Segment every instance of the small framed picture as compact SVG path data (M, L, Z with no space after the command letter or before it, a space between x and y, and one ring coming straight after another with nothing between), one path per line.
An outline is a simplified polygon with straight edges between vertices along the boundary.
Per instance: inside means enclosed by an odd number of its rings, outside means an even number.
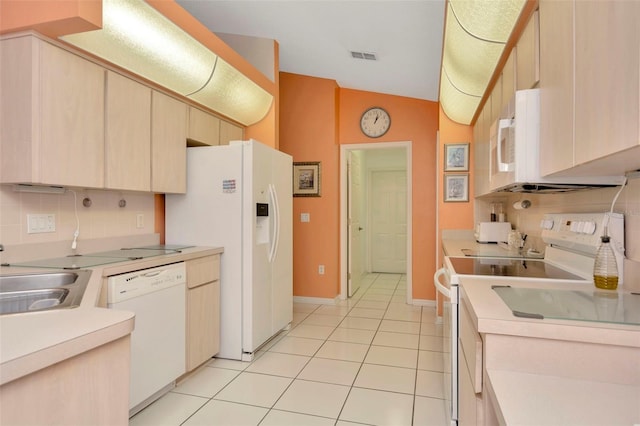
M444 174L444 202L469 202L469 174Z
M304 197L320 197L321 179L321 166L320 162L293 162L293 196Z
M444 157L445 159L444 172L459 171L469 171L469 143L460 143L456 144L445 144L445 152Z

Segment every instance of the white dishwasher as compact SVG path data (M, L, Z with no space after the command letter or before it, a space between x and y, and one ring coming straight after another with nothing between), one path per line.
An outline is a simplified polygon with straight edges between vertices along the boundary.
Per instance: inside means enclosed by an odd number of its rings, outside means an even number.
M184 262L108 277L108 308L135 312L135 327L131 337L130 414L132 416L175 386L175 379L186 372L185 349L186 330L185 303L186 270Z

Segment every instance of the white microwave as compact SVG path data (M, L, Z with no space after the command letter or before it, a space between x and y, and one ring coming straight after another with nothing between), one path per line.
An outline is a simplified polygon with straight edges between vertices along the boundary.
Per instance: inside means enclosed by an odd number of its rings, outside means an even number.
M490 129L489 185L492 192L506 191L515 192L538 192L555 193L602 186L614 186L622 184L624 177L620 176L551 177L540 176L539 168L540 152L540 89L517 90L514 96L503 111L500 118L494 122Z

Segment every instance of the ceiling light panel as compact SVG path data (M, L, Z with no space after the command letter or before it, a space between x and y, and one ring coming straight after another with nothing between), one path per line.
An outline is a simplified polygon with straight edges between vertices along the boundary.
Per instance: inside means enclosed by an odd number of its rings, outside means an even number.
M443 59L443 65L447 70L449 77L457 88L465 93L481 96L484 92L504 48L504 44L484 41L472 36L462 28L452 13L448 13L446 23L447 29L445 36Z
M256 123L255 117L264 117L270 109L273 97L265 90L251 80L239 73L219 56L210 80L203 89L190 95L189 98L206 105L210 108L231 117L242 123Z
M521 12L525 2L524 0L449 0L450 7L457 19L464 28L475 37L485 40L506 43L512 31L514 25Z
M187 97L217 112L245 125L251 125L263 119L271 107L274 96L226 62L144 1L138 0L103 0L103 29L65 36L63 40L172 91Z
M509 38L525 4L525 0L449 0L448 5L440 83L440 102L445 114L454 121L464 124L470 124L486 91Z
M103 0L103 29L99 30L65 36L61 38L67 42L131 71L156 83L184 95L195 92L203 87L209 77L217 56L143 1L119 0Z

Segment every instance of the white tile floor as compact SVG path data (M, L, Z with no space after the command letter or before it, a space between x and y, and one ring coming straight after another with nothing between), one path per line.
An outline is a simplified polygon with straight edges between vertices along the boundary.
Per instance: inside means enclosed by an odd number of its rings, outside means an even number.
M435 323L435 308L406 305L406 282L401 274L369 274L354 297L337 305L294 304L294 318L291 330L280 334L261 349L251 363L220 359L214 359L167 394L131 419L129 425L226 425L295 426L334 425L445 425L443 394L442 335L441 326Z

